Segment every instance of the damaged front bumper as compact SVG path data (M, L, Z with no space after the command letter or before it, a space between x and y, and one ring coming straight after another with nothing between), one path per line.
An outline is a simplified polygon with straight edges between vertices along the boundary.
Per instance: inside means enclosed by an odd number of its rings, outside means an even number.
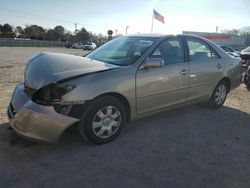
M46 106L37 104L32 101L29 95L24 92L25 88L23 83L18 84L13 93L12 98L10 104L8 108L8 115L10 124L16 133L23 137L35 140L46 142L56 142L64 131L66 129L75 123L79 121L79 119L60 114L56 112L53 106Z

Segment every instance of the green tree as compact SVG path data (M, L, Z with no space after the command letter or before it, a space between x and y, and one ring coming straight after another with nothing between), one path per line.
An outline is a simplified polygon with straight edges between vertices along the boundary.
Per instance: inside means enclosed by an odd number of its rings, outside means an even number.
M3 38L14 38L15 36L15 32L14 34L12 26L7 23L3 24L5 25L0 25L0 37Z
M57 40L56 32L52 29L48 29L50 30L47 30L45 37L46 40Z
M74 37L70 31L69 31L65 33L64 36L65 41L72 42L74 38Z
M37 39L41 40L45 38L46 33L44 28L40 26L36 25L29 25L31 26L26 26L26 28L24 30L24 37L27 38L33 39Z
M55 27L54 30L56 36L56 40L64 40L65 28L59 25Z
M15 32L15 36L18 38L21 38L24 32L21 26L17 26L14 31Z
M108 39L107 36L103 36L102 33L99 33L98 35L98 39L99 43L102 43L100 44L107 42Z
M90 35L84 27L82 29L75 34L75 39L77 42L81 42L85 43L90 39Z

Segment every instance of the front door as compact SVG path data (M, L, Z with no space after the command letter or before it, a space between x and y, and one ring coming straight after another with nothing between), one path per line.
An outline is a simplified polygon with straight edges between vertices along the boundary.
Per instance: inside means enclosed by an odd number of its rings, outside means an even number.
M151 111L181 103L186 101L189 81L190 67L189 63L184 61L184 54L182 42L179 38L174 37L165 40L159 44L159 45L148 58L163 58L165 65L162 67L155 67L144 69L142 64L138 71L136 77L136 89L137 109L137 113L140 114L146 113Z

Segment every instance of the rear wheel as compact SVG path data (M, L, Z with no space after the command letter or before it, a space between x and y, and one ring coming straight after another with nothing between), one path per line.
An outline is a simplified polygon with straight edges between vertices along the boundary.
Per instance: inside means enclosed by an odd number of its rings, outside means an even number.
M210 108L211 107L217 109L221 107L224 103L226 99L227 95L229 91L229 87L227 82L224 80L223 80L219 82L215 88L211 97L209 101Z
M248 74L246 72L243 79L245 86L246 84L247 88L250 88L250 84L249 80L250 80L248 77Z
M126 110L122 102L116 98L111 96L107 96L96 99L92 104L82 118L79 128L80 133L87 141L98 144L104 144L111 141L117 137L120 133L122 129L122 128L126 122Z

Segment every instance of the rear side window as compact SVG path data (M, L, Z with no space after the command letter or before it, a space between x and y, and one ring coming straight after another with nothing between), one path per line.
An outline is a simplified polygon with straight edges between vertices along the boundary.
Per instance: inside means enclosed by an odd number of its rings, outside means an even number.
M222 49L224 49L224 51L229 52L234 52L232 49L226 46L221 46Z
M218 59L219 57L212 48L203 41L199 39L193 38L188 38L187 41L187 45L188 45L190 61L208 61L214 59Z
M172 39L167 39L161 43L160 44L154 51L151 55L150 58L163 58L165 63L165 64L169 64L178 63L184 62L184 54L182 46L180 41L176 38L170 38Z

